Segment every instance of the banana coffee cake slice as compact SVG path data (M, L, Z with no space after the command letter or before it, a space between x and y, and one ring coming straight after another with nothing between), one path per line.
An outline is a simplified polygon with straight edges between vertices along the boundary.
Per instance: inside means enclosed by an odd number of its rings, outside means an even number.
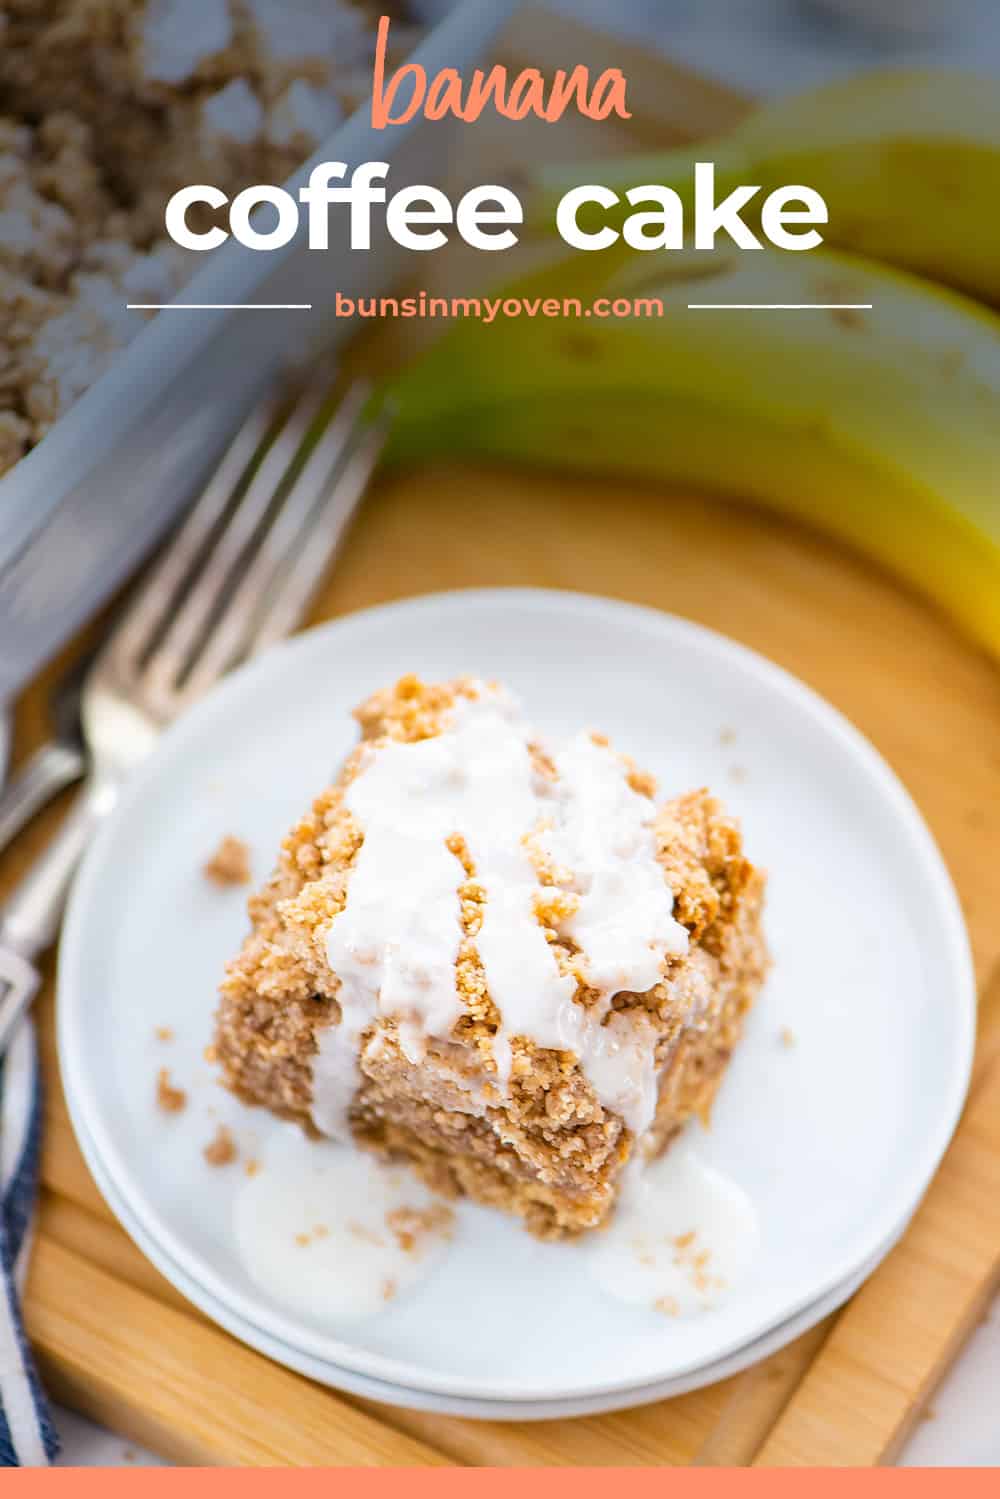
M241 1098L301 1123L311 1133L357 1141L408 1163L431 1185L520 1215L542 1238L573 1234L600 1225L614 1205L627 1161L659 1154L691 1115L706 1115L768 965L761 923L764 877L744 858L739 828L706 790L694 791L656 806L654 781L597 735L581 734L558 749L541 744L504 688L469 678L431 686L410 677L368 699L356 712L362 737L337 779L286 838L275 873L249 906L252 929L223 982L215 1045L225 1082Z

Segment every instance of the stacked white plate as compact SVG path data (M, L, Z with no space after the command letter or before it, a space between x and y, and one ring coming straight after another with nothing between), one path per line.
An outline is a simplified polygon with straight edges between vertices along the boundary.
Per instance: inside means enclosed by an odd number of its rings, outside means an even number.
M247 1343L324 1383L392 1403L490 1419L539 1418L594 1412L660 1399L724 1377L773 1351L844 1302L891 1248L915 1209L953 1132L968 1084L974 1029L973 969L957 900L935 845L908 796L869 744L829 706L772 664L700 628L660 613L570 594L505 589L422 598L357 614L299 637L232 678L170 732L94 845L74 892L60 959L59 1038L66 1095L84 1154L113 1211L161 1271L202 1310ZM411 670L431 679L471 673L508 682L545 735L598 727L657 774L663 795L708 783L742 817L748 852L770 872L767 926L775 966L722 1087L710 1129L687 1146L738 1185L755 1205L761 1234L754 1259L721 1301L691 1317L666 1317L647 1305L622 1305L593 1280L585 1246L537 1244L508 1218L463 1203L453 1240L421 1282L365 1316L353 1316L323 1289L338 1266L304 1252L277 1281L248 1250L248 1193L261 1190L243 1167L299 1157L306 1172L324 1148L224 1093L205 1058L220 971L246 930L242 893L212 890L198 870L224 833L249 842L258 880L269 870L281 838L353 743L350 709L374 689ZM241 1158L227 1167L208 1166L202 1150L221 1123L232 1132ZM184 1110L168 1117L156 1105L156 1075L163 1066L188 1098Z

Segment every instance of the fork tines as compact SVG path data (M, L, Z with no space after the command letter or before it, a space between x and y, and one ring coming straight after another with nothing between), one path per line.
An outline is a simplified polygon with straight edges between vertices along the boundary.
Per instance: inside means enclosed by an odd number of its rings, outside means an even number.
M144 699L170 719L228 670L289 633L300 622L347 529L383 446L388 426L384 408L375 406L368 382L354 382L340 398L330 396L329 379L315 375L288 401L269 395L251 412L166 552L143 583L137 600L109 648L109 665L124 687L141 673Z

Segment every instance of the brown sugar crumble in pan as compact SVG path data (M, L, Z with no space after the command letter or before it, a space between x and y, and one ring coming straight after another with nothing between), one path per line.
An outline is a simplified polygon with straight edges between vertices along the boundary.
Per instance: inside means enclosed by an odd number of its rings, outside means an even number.
M623 756L616 757L633 793L649 798L653 855L673 898L673 918L686 932L686 951L665 957L659 980L648 991L615 993L604 1024L617 1015L643 1039L656 1080L655 1115L639 1140L620 1114L602 1104L576 1053L538 1046L528 1035L512 1037L509 1083L498 1081L493 1051L501 1020L476 943L489 894L480 882L460 830L445 843L455 858L459 925L455 985L463 1007L450 1035L429 1037L420 1057L408 1056L396 1017L376 1017L361 1039L349 1124L356 1142L413 1169L431 1188L446 1197L463 1196L519 1216L541 1238L570 1237L603 1224L613 1209L625 1165L636 1152L649 1159L664 1151L691 1117L706 1118L769 965L762 925L765 877L744 855L739 826L706 789L693 790L655 805L655 782ZM348 907L353 867L365 839L347 807L347 790L383 745L414 745L449 731L455 712L490 688L469 679L429 685L409 676L370 697L356 712L362 738L339 775L285 839L275 872L249 903L251 931L223 980L214 1047L225 1084L240 1097L317 1133L312 1114L314 1065L324 1034L340 1023L339 981L328 965L326 938L332 922ZM596 997L586 983L587 959L563 930L576 900L528 837L524 843L539 876L534 910L560 974L576 979L576 1004L591 1005ZM530 745L535 774L542 781L557 774L544 748Z
M0 12L0 330L0 475L17 463L102 373L153 313L145 308L170 301L199 266L199 252L183 249L164 233L164 207L174 192L190 183L213 183L231 199L252 183L282 183L369 92L377 15L383 10L405 21L406 7L390 0L376 9L361 0L339 0L307 11L260 0L215 0L201 28L189 24L189 7L166 0L11 0ZM390 44L404 49L413 41L413 30L394 26ZM210 210L192 209L191 227L210 228Z

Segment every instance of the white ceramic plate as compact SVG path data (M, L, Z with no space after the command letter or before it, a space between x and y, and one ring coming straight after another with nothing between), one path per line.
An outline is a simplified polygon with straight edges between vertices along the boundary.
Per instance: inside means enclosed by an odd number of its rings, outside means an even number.
M103 1171L94 1148L78 1125L78 1133L92 1173L108 1203L130 1235L166 1278L202 1311L238 1339L281 1364L330 1387L382 1403L468 1419L535 1421L573 1418L640 1406L680 1395L727 1378L778 1351L848 1301L894 1247L907 1228L905 1222L857 1273L763 1336L721 1360L674 1379L632 1389L562 1401L487 1401L430 1393L389 1384L310 1357L268 1335L232 1313L186 1275L147 1235Z
M932 839L903 789L863 737L805 687L759 657L696 626L649 610L568 594L502 589L418 599L358 614L297 638L227 682L170 732L94 845L73 894L60 961L60 1048L69 1102L111 1181L152 1243L224 1309L302 1355L397 1386L472 1399L571 1400L673 1380L746 1346L858 1272L915 1207L952 1133L967 1087L973 1040L974 988L969 950L956 897ZM241 1259L231 1223L243 1173L205 1167L200 1153L217 1120L232 1127L245 1153L262 1153L277 1124L224 1095L203 1060L220 970L245 930L241 899L207 889L198 868L223 831L249 840L259 876L269 867L280 838L354 740L348 710L373 688L411 669L433 678L469 671L508 680L542 730L558 735L588 724L605 730L659 776L664 792L709 782L743 815L749 852L771 870L768 928L776 966L723 1087L704 1155L748 1190L762 1216L763 1244L752 1270L725 1303L693 1320L670 1320L602 1297L572 1247L536 1244L508 1219L471 1207L446 1262L417 1290L368 1321L339 1328L259 1290ZM154 1070L167 1061L192 1100L184 1114L167 1122L154 1106ZM160 1025L177 1033L168 1055L152 1033ZM780 1045L782 1027L794 1032L795 1046Z

